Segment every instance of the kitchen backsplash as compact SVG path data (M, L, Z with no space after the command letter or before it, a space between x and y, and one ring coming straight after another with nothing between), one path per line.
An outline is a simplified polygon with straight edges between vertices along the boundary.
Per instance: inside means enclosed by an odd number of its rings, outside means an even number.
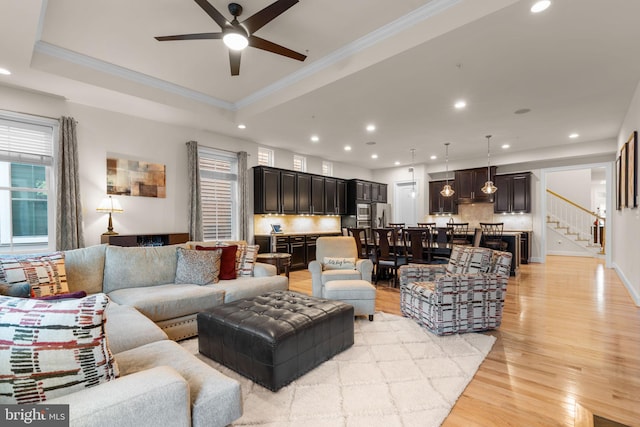
M325 232L340 232L341 228L341 218L338 216L327 216L319 215L313 216L291 215L254 215L254 235L265 235L271 233L271 224L280 224L284 233L302 233Z
M470 229L478 227L480 222L504 222L504 230L531 230L533 226L532 218L531 214L495 214L493 204L487 203L476 203L472 204L460 204L458 207L458 214L454 215L441 215L443 216L430 215L426 216L424 222L436 222L436 225L444 227L451 217L457 222L468 222Z

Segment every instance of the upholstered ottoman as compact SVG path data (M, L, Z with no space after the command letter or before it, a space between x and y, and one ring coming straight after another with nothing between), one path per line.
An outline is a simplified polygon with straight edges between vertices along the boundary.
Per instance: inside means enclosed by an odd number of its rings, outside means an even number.
M370 283L364 280L333 280L325 283L323 291L323 297L328 299L341 301L353 305L355 315L368 315L372 322L375 311L376 288Z
M354 339L354 310L352 306L341 302L312 297L289 291L273 291L257 297L244 299L218 306L197 315L199 351L204 355L224 365L272 391L276 391L328 359L353 345Z

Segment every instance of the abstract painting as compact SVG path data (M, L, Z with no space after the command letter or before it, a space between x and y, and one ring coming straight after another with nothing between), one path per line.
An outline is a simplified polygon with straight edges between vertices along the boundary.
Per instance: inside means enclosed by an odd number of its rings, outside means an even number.
M162 164L158 164L135 160L112 158L107 158L107 194L164 198L166 197L166 166Z

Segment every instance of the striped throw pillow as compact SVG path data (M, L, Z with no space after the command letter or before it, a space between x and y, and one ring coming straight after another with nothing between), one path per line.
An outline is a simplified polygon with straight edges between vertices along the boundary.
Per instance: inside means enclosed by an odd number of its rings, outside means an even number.
M28 283L31 287L31 292L32 296L38 297L69 292L67 281L63 252L56 252L51 254L40 256L14 257L0 258L0 281L11 286Z

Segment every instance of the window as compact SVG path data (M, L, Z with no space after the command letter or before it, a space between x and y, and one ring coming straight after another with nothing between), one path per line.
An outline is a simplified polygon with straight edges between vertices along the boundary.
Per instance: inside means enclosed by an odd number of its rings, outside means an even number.
M270 149L259 147L258 156L258 164L260 165L273 167L274 165L274 151Z
M333 176L333 164L332 162L324 161L322 163L322 174L326 176Z
M306 157L297 155L294 155L293 160L293 170L302 172L306 172L307 165L306 164Z
M0 111L0 251L5 253L46 251L55 249L55 188L52 182L54 158L54 144L57 137L58 123L55 119L46 119L20 114Z
M238 163L237 158L234 154L199 146L199 166L201 182L201 191L203 222L203 237L205 241L218 240L236 240L238 233L237 229L238 203Z

